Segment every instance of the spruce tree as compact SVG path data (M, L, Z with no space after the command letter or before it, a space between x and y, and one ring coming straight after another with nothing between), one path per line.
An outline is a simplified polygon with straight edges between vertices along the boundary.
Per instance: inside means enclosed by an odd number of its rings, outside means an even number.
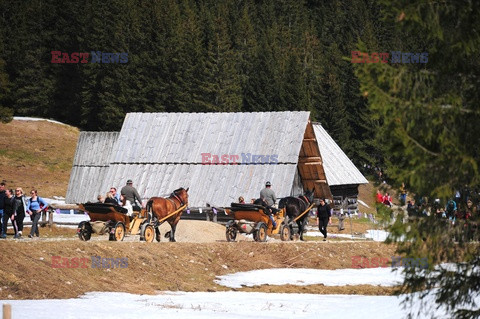
M367 95L371 110L378 115L381 122L377 137L383 144L388 155L389 175L398 182L406 182L414 193L434 199L452 199L455 190L476 187L480 181L478 166L480 162L480 146L478 142L478 129L480 121L479 93L478 89L480 69L480 34L475 32L476 22L480 17L480 3L467 1L428 3L421 1L414 1L408 4L404 2L385 2L383 13L386 21L396 26L397 47L393 50L404 52L425 53L423 63L406 63L408 56L401 57L403 63L384 63L359 64L356 71L361 83L361 90ZM479 318L480 309L472 300L478 293L480 285L480 249L478 244L471 244L470 239L478 239L478 233L472 231L478 224L478 215L469 220L458 218L453 225L447 220L436 218L436 206L433 205L430 216L403 223L401 211L391 229L392 235L391 240L397 242L399 253L415 258L428 258L429 269L406 268L405 292L420 290L420 298L434 291L435 304L445 306L451 318ZM438 267L441 262L454 262L454 267ZM369 47L358 47L362 52L370 52ZM464 211L464 202L460 202L459 213Z

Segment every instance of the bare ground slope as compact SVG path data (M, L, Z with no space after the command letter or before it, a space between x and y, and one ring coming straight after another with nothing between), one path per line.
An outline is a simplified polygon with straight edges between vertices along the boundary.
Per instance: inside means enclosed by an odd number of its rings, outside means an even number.
M75 127L43 121L24 121L14 120L7 124L0 123L0 180L6 182L8 188L22 187L26 192L34 188L38 189L40 196L50 197L56 195L65 197L73 161L74 155L79 134L79 130Z
M244 238L237 242L229 243L224 240L224 227L214 223L182 221L179 225L177 240L180 242L172 243L166 241L150 243L140 242L137 236L131 236L127 242L109 242L106 236L99 236L88 242L83 242L76 238L75 229L55 229L50 231L42 227L40 239L31 239L13 240L10 233L9 239L0 241L0 299L35 299L76 297L90 291L113 291L152 294L159 291L220 291L229 289L213 283L216 276L243 271L270 268L302 268L333 269L352 268L352 256L377 257L391 257L394 253L394 247L380 243L360 241L332 241L284 242L273 240L266 243L257 243L248 238ZM299 286L265 286L237 289L245 291L316 293L384 294L391 294L394 289L371 286L328 287L321 285ZM91 256L107 258L128 258L128 268L101 269L92 268ZM81 259L86 258L85 268L81 268L79 263L76 268L52 268L52 260L54 256L65 258L71 263L73 258Z

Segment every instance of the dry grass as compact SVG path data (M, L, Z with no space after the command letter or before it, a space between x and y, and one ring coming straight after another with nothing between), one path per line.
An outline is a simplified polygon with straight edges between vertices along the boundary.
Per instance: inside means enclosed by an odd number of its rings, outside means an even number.
M76 146L79 134L79 129L70 126L52 123L45 121L19 121L15 120L7 124L0 123L0 164L1 180L6 182L8 188L22 187L26 192L32 189L38 189L40 196L50 197L56 195L65 197L67 189Z
M288 243L257 243L253 242L219 243L174 243L112 242L106 241L82 242L78 240L43 241L16 240L0 240L0 245L2 269L0 273L0 299L31 299L76 297L90 291L117 291L152 294L158 291L221 291L229 289L214 283L215 276L250 270L272 268L303 268L334 269L351 268L353 256L376 257L392 256L395 247L375 242L335 243L302 242ZM241 289L248 291L316 293L390 294L394 290L368 286L328 287L321 285L302 287L289 285L285 286L265 286ZM106 258L128 258L128 268L100 269L91 267L91 262L87 263L88 268L52 268L52 256L60 256L66 258L86 258L90 261L92 256L100 256Z

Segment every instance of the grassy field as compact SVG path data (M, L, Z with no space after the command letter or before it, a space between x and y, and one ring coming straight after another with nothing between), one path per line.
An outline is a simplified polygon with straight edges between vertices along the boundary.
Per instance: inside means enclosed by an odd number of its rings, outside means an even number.
M67 189L79 132L75 127L43 121L21 121L15 120L7 124L0 123L0 168L0 180L6 183L8 188L22 187L26 193L33 188L38 189L40 196L50 197L55 196L65 196Z

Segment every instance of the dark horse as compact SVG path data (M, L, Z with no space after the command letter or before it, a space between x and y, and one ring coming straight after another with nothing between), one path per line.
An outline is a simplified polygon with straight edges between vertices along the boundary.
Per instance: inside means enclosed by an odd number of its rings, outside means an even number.
M296 197L286 197L281 199L279 203L279 209L286 208L286 215L288 216L288 220L291 221L302 213L313 203L314 189L308 190L302 196ZM296 221L298 226L300 238L303 242L303 233L305 230L307 220L308 212L301 217ZM293 236L293 228L290 223L290 232L292 238Z
M152 216L154 222L163 218L174 212L184 205L188 205L188 192L189 188L185 189L183 188L179 188L174 191L168 198L158 197L154 197L150 198L146 205L146 209L148 213ZM177 223L178 223L183 212L183 210L171 216L165 220L171 225L171 230L165 234L165 238L169 238L170 242L175 242L175 232ZM156 231L157 241L160 241L160 232L157 226Z

